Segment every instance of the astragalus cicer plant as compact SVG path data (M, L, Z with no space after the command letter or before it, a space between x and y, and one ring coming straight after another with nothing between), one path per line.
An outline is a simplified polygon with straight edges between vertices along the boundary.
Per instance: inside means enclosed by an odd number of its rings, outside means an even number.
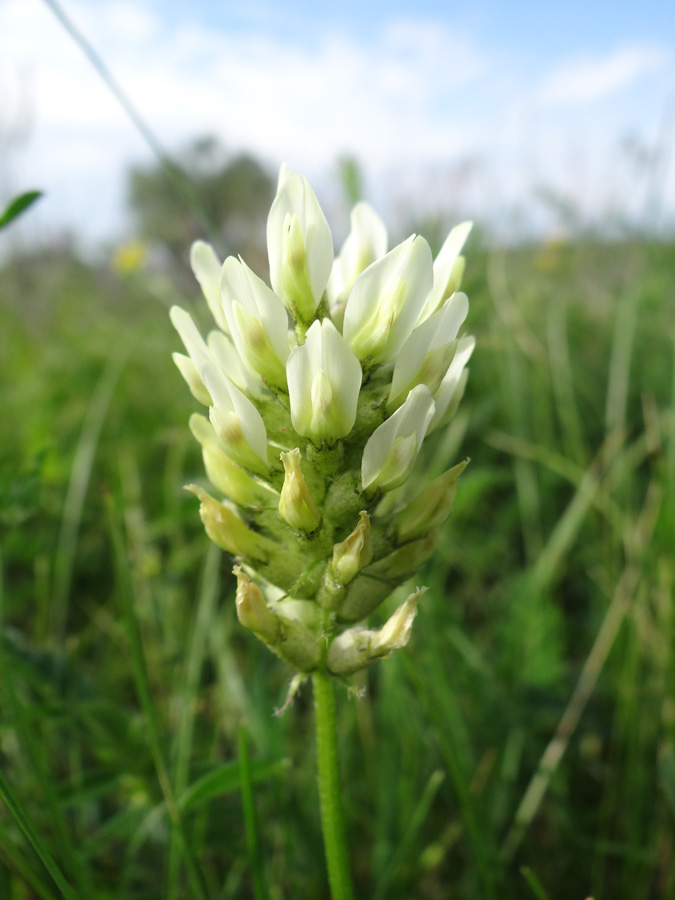
M439 530L450 513L462 462L405 502L381 502L392 491L403 495L425 436L443 427L453 415L463 394L474 338L457 335L468 313L468 299L459 289L465 262L460 253L471 223L453 228L435 261L424 237L412 236L387 252L386 229L372 208L360 202L351 213L351 231L336 259L329 225L307 180L283 166L267 225L271 289L239 259L229 256L222 265L209 245L198 241L192 248L191 263L217 326L204 340L188 313L174 306L170 315L188 354L173 357L196 399L210 409L208 416L194 413L189 424L203 451L206 473L219 497L194 484L189 488L201 501L200 512L208 536L236 558L238 620L298 673L295 682L311 674L314 679L318 729L325 714L332 719L331 676L343 679L407 643L423 588L416 589L379 630L368 629L367 617L393 590L414 575L433 551ZM333 896L348 897L336 881L342 850L330 851L330 824L323 819ZM323 754L318 730L320 777Z

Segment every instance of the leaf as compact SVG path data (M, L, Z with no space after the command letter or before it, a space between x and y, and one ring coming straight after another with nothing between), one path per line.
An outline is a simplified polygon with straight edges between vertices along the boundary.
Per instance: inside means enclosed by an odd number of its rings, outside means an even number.
M4 228L13 220L25 211L37 200L43 196L43 192L35 190L23 193L11 200L5 209L0 215L0 229Z
M533 871L528 866L523 866L520 870L521 874L526 881L535 896L540 900L550 900L548 893L546 892L541 883Z
M206 774L188 788L179 801L179 805L183 811L205 802L217 796L240 790L240 770L239 761L222 764ZM252 783L263 781L284 774L290 765L290 760L285 758L277 761L271 762L258 761L251 764Z

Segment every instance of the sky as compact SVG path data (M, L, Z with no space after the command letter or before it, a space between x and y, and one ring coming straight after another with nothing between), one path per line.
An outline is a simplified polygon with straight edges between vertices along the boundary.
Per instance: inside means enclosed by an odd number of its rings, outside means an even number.
M321 201L338 216L337 158L348 153L361 163L367 196L386 218L407 210L475 218L503 234L529 227L556 232L572 218L586 224L628 221L659 232L675 224L675 5L671 2L548 2L482 0L466 5L424 0L415 3L345 0L337 6L253 0L245 4L207 0L62 0L62 9L94 47L156 137L173 154L201 135L216 135L230 152L252 151L274 172L282 161L309 177ZM43 188L46 197L26 217L22 229L48 236L66 228L91 244L121 240L129 226L125 203L125 174L131 164L150 164L153 155L99 75L43 0L0 0L0 201L24 189Z

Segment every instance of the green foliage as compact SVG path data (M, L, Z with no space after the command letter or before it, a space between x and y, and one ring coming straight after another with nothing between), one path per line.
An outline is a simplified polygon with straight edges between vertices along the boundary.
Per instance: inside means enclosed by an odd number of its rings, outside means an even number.
M11 200L0 214L0 229L3 229L24 212L36 201L42 196L42 191L30 191L21 194Z
M675 275L672 245L585 243L504 250L469 250L465 287L472 301L469 327L478 340L464 403L449 429L426 451L422 468L429 480L467 455L471 457L437 553L419 581L428 585L409 648L361 675L362 699L337 694L343 789L357 897L409 898L667 898L675 891L671 854L675 788L673 613L675 506L675 409L671 288ZM164 273L86 266L66 254L11 260L2 271L0 518L2 553L0 669L0 767L6 805L0 805L0 897L59 898L59 873L77 897L136 899L255 896L242 805L253 797L267 892L272 900L327 896L316 794L311 705L304 689L279 717L290 673L235 622L230 561L206 543L193 499L180 486L201 478L201 459L185 423L192 408L168 354L179 347L165 309L186 299ZM240 724L249 735L242 801ZM186 253L178 230L166 239Z
M241 254L256 271L266 271L265 221L274 195L275 182L255 158L244 153L230 158L214 138L204 138L189 146L173 165L178 167L182 176L188 178L191 190L204 216L217 228L225 246L217 248L221 253ZM142 238L160 245L181 270L185 270L186 251L194 240L205 237L196 218L186 206L183 197L168 185L167 176L161 165L154 164L145 168L137 167L130 172L129 199Z

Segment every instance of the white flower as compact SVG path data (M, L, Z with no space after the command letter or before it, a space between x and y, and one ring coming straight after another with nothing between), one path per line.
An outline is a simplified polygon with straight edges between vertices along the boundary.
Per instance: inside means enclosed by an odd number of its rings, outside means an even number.
M455 353L456 345L455 338L468 313L468 299L464 293L455 293L439 310L415 328L401 349L394 368L388 404L388 409L395 409L402 403L410 390L419 383L426 384L434 394L446 373Z
M236 601L238 618L278 656L303 675L318 670L343 679L408 642L422 589L410 595L379 630L368 630L364 620L430 557L452 504L464 461L418 493L408 483L427 432L445 425L455 413L467 380L467 363L475 345L474 337L458 337L469 308L467 298L459 290L465 262L460 254L472 224L466 222L453 229L434 262L427 241L414 235L387 252L387 231L376 213L365 203L356 204L351 215L351 230L335 260L329 226L308 182L283 165L267 225L271 289L239 259L228 257L222 267L211 247L201 241L193 244L190 261L218 327L204 339L188 313L176 307L170 313L187 351L173 356L196 399L209 406L210 420L194 413L189 426L201 446L207 474L222 500L193 485L207 533L220 548L242 557ZM397 489L404 485L409 497L401 510Z
M454 358L435 396L436 410L429 427L430 432L434 431L446 424L455 412L463 394L467 379L468 373L465 367L473 352L475 345L475 337L467 336L459 340Z
M305 343L292 350L287 362L287 370L292 422L296 431L317 444L325 441L331 444L348 434L354 425L362 374L361 366L346 342L329 319L316 320L307 332Z
M200 371L201 377L213 401L213 405L210 410L210 418L216 433L223 443L228 457L257 473L265 475L269 469L267 458L267 433L262 417L251 401L223 374L213 361L207 359Z
M351 211L351 230L344 243L339 255L335 260L327 288L327 292L333 316L335 307L344 304L351 289L358 276L370 265L386 253L387 245L387 233L385 225L369 204L360 201Z
M249 370L242 360L230 336L220 331L212 330L207 337L207 346L212 359L223 373L243 392L255 398L261 396L264 392L264 388L260 378Z
M209 394L202 382L197 369L191 358L179 353L175 352L171 354L173 360L187 384L193 396L202 404L208 406L211 404L211 399Z
M170 320L178 332L190 358L199 372L204 362L211 359L211 355L206 344L189 313L177 306L173 306L170 310Z
M222 494L234 501L237 505L245 507L270 507L278 504L278 494L270 488L248 475L243 468L228 457L221 441L216 434L211 422L203 416L195 413L190 417L189 424L192 433L202 447L203 458L208 479Z
M220 277L221 265L212 247L203 241L197 241L192 244L190 255L190 261L192 269L200 285L216 324L224 331L228 331L227 323L220 302Z
M249 369L261 376L271 386L286 390L286 379L285 364L289 353L288 338L288 318L286 310L276 294L240 260L228 256L223 266L220 283L221 289L221 300L229 329L241 357Z
M435 312L452 293L459 289L464 268L464 259L459 255L472 227L473 222L465 222L458 225L451 230L433 264L433 287L425 303L419 318L420 323L424 321Z
M396 356L416 324L422 306L432 286L432 260L430 248L422 237L411 236L365 270L354 283L345 309L343 334L359 359L367 366L388 362Z
M171 321L178 332L189 355L189 358L179 354L173 354L174 360L194 396L205 405L211 405L211 398L201 379L201 370L206 361L215 363L222 372L226 372L231 380L242 390L252 394L259 394L262 389L259 380L253 378L243 364L229 336L220 331L211 331L205 343L190 314L175 305L170 311Z
M311 322L325 290L333 264L333 244L330 229L314 192L304 177L292 173L285 164L281 169L276 197L270 211L267 224L267 240L271 283L274 290L294 316L304 322Z
M387 491L399 486L407 480L411 472L434 412L435 404L429 388L424 385L419 385L410 392L406 401L394 414L375 430L364 447L362 462L362 487L368 493L372 493L378 488Z

